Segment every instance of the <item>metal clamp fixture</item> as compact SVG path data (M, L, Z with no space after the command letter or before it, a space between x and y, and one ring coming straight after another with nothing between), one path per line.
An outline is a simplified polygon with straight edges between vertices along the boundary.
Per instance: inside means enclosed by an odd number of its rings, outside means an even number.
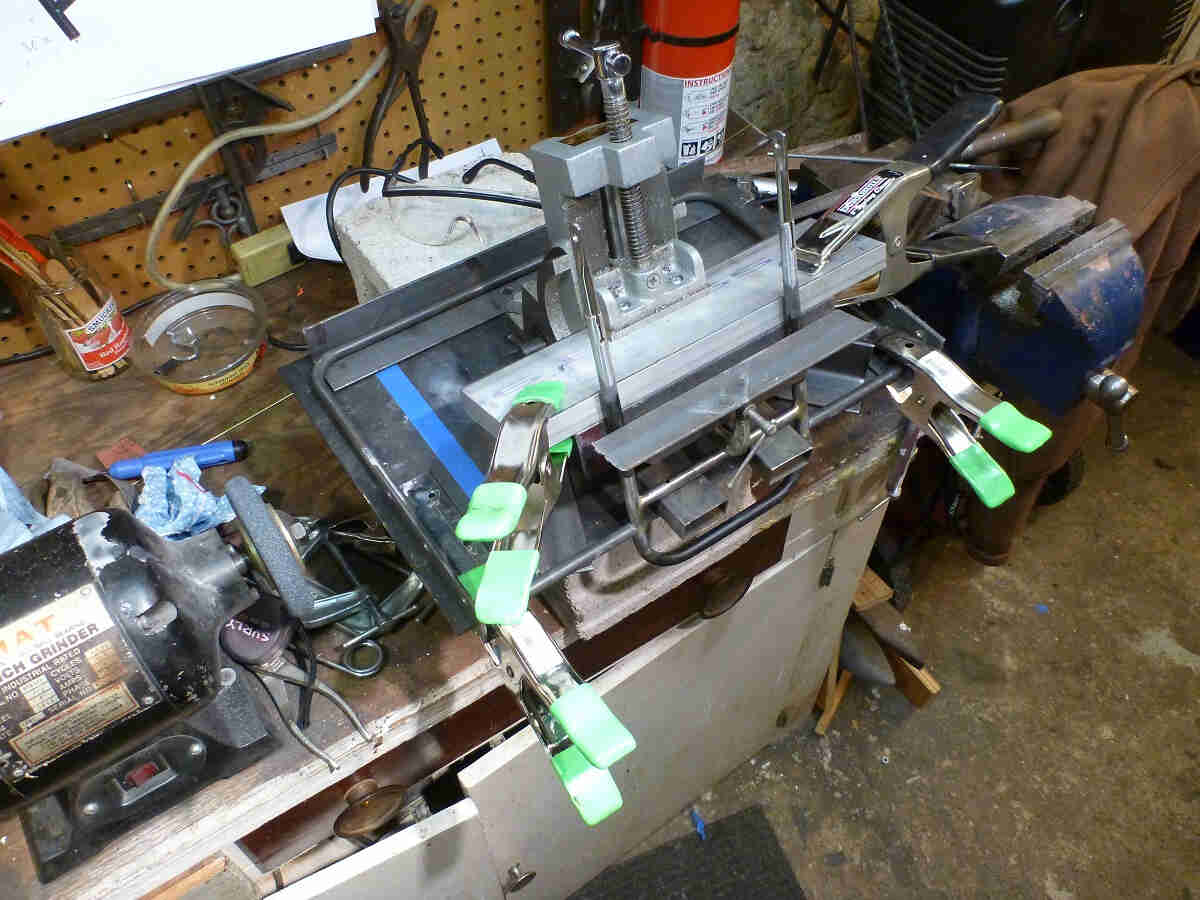
M565 468L573 443L571 439L549 446L546 426L550 415L562 405L563 387L558 381L529 385L518 396L500 428L486 480L473 491L466 513L457 524L456 534L462 541L493 542L486 563L459 576L472 598L486 649L517 697L533 727L551 755L552 764L585 822L593 826L620 808L622 799L608 768L636 748L633 737L607 708L597 691L578 676L528 607L530 588L538 568L542 532L548 516L559 495Z
M626 96L624 80L632 61L616 42L588 43L576 31L567 30L559 37L562 46L582 55L581 82L595 75L601 87L606 121L603 131L588 128L568 138L550 138L529 149L551 243L564 254L566 267L540 287L540 300L552 322L561 318L571 332L583 329L586 320L581 273L570 254L571 226L582 225L585 252L594 278L596 298L609 327L615 332L685 298L705 284L704 265L696 249L679 240L665 167L675 159L675 129L670 117L632 109Z

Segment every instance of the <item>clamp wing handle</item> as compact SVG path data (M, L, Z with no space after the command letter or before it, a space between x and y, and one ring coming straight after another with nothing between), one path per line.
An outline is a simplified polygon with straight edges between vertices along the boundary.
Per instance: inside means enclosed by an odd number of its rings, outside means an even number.
M994 121L1003 107L1003 102L997 97L985 94L969 94L962 97L942 116L927 129L899 159L924 165L935 175L941 173L953 162L959 158L964 149Z

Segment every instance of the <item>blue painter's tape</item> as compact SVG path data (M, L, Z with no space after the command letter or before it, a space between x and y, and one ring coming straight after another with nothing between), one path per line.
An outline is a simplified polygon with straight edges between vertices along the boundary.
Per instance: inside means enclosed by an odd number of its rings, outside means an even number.
M483 482L484 476L471 458L398 365L393 365L377 373L378 379L463 491L469 497L477 486Z

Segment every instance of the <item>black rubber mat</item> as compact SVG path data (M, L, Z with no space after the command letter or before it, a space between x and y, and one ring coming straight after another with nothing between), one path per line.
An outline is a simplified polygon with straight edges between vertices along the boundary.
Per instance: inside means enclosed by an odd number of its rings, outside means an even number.
M804 900L805 895L761 807L755 806L721 820L706 824L707 840L694 833L666 844L624 863L612 866L571 896L570 900L739 900L743 898L761 898L773 900Z

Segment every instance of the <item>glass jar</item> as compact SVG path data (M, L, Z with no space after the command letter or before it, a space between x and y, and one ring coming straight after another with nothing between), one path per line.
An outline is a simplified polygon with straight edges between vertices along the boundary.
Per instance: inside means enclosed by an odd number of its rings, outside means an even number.
M211 394L237 383L248 376L266 350L266 308L258 292L245 284L225 279L210 279L187 284L160 297L140 316L129 360L140 370L174 392L189 395Z
M131 331L112 294L79 259L68 257L64 260L50 259L43 265L44 281L34 291L34 312L61 366L72 376L93 381L114 377L129 368L128 354L131 346Z

